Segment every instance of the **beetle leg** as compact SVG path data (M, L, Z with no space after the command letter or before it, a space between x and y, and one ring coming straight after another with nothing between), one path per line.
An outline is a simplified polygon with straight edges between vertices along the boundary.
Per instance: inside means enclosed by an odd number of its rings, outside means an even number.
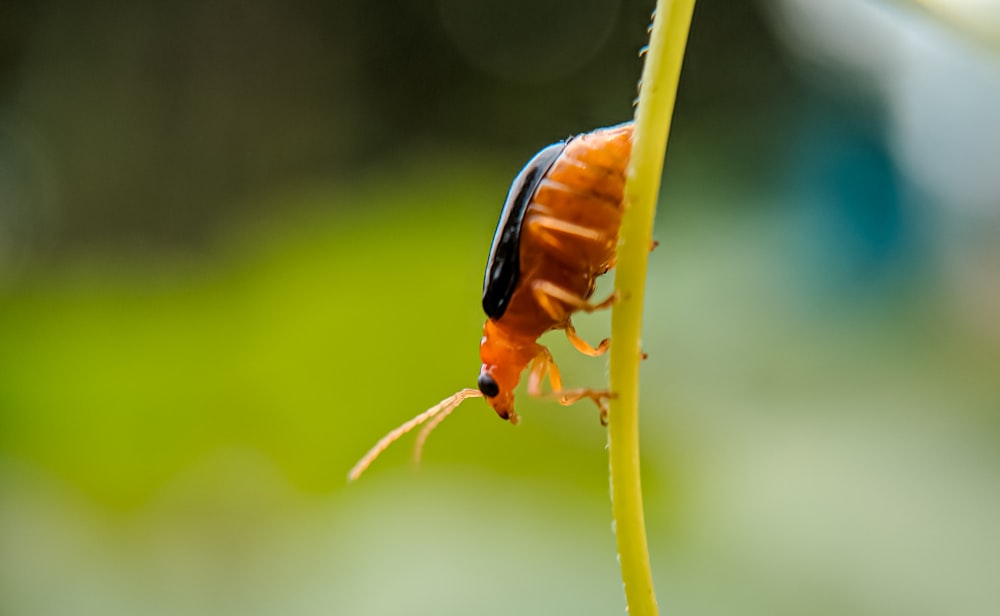
M568 321L565 330L566 335L571 344L579 351L584 354L593 357L600 356L608 350L611 340L607 338L601 341L596 348L591 346L583 339L578 335L575 328L570 321Z
M556 322L561 322L567 317L565 308L557 303L554 299L560 299L550 290L554 288L563 295L570 295L567 291L547 281L539 280L534 280L531 286L533 295L541 308Z
M620 297L617 291L614 291L609 297L597 304L589 304L589 310L586 306L579 309L589 312L610 308L617 303Z
M579 310L589 313L612 306L618 299L618 294L614 293L602 302L595 304L549 281L543 280L534 280L531 285L532 291L540 306L557 322L562 322L568 315L566 309L558 303L568 304L574 311Z
M550 353L549 352L547 360L548 375L550 386L552 390L551 395L555 396L559 396L560 403L564 403L560 394L562 387L561 373L559 369Z
M545 215L533 215L527 220L528 224L532 229L544 236L549 243L556 244L560 243L555 234L567 235L596 241L605 241L607 236L606 232L562 220L553 216Z
M535 357L532 362L529 375L527 388L530 396L537 397L542 397L542 382L545 376L555 364L550 352L545 347L541 347L541 351ZM558 372L556 377L558 380Z
M547 348L543 347L538 355L534 358L529 376L528 387L528 393L534 397L555 397L561 405L568 406L584 398L588 398L594 401L600 412L600 420L602 425L607 425L608 401L615 395L609 391L586 389L563 390L560 372L551 354ZM541 390L542 381L547 373L552 390L549 394L543 394Z
M562 402L561 394L559 392L562 388L561 374L550 351L546 347L541 347L541 349L532 362L528 383L528 394L534 397L546 397L551 396L560 397L560 402ZM542 382L546 375L548 376L552 391L549 395L542 392Z
M552 387L551 395L557 398L559 403L564 406L569 406L582 399L589 398L597 405L600 413L600 421L602 425L607 426L608 406L608 400L615 396L612 392L604 390L596 390L585 388L565 390L562 387L561 375L550 353L546 349L546 362L549 373L549 380Z
M606 391L587 389L577 389L558 391L553 393L560 396L559 399L560 404L567 406L585 398L589 398L597 405L600 414L599 418L602 425L607 427L607 421L609 410L608 401L615 396L612 392Z

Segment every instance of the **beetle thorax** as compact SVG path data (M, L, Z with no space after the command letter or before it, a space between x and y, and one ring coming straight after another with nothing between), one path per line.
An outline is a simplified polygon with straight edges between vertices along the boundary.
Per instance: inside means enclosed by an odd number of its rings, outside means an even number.
M539 352L539 347L533 338L515 334L492 319L488 319L484 325L480 351L482 363L481 374L489 375L496 383L499 390L498 395L486 399L501 417L515 421L516 416L513 410L513 393L520 380L521 373Z

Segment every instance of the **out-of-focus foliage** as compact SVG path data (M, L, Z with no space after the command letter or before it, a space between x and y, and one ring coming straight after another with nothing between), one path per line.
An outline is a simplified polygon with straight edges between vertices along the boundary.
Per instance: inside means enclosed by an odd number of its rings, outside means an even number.
M5 201L21 205L15 220L0 219L0 228L50 253L98 243L146 251L151 243L187 250L209 243L219 226L247 217L249 204L270 205L280 216L281 204L258 197L285 185L346 176L382 166L387 159L419 156L428 151L463 149L490 153L514 169L541 140L551 140L629 117L641 64L636 51L645 41L649 7L612 0L577 1L571 18L561 3L520 0L469 3L452 0L348 1L313 3L256 0L252 2L121 2L106 5L50 0L9 4L0 25L0 158L13 172ZM705 51L692 56L704 78L693 80L684 94L701 122L737 121L718 98L724 93L744 106L743 128L729 127L733 140L757 139L763 131L745 117L761 118L764 105L793 86L771 39L764 36L762 18L749 6L718 14L692 43ZM756 56L760 65L752 75L727 59L743 50ZM352 208L350 202L325 207Z
M624 609L611 536L603 433L593 408L520 399L521 426L504 425L481 401L470 401L434 433L419 472L410 472L408 440L386 453L357 485L344 485L346 470L383 432L464 386L478 374L479 291L486 250L507 182L533 150L556 138L628 117L647 7L585 1L573 19L561 19L554 4L426 2L395 3L123 3L98 7L58 1L4 5L0 18L0 608L3 614L606 614ZM647 515L661 606L674 614L995 614L1000 607L1000 282L1000 227L987 156L999 125L1000 60L985 47L918 13L855 2L786 2L698 6L666 173L646 310L643 429ZM569 384L602 382L605 362L579 356L557 335L548 339ZM580 330L591 341L606 335L607 315L581 317Z

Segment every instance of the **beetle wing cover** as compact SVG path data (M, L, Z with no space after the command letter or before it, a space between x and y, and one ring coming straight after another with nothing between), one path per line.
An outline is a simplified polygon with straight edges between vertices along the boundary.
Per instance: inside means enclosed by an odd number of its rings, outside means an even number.
M558 142L544 148L529 161L517 176L512 184L505 201L492 243L485 274L482 302L484 311L489 318L497 319L502 316L516 287L519 276L519 251L521 228L527 208L539 185L566 147L566 142Z

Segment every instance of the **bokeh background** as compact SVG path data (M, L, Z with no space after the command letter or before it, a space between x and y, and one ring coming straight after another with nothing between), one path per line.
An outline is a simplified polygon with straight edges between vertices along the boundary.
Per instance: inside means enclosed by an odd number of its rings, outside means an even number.
M307 2L0 1L0 613L13 615L622 614L624 609L610 520L604 433L593 409L521 399L518 428L500 422L482 401L471 401L437 430L416 473L405 441L385 454L359 483L346 485L346 470L385 431L460 388L472 385L478 372L481 275L496 218L510 179L533 152L553 140L630 118L651 1L427 0ZM665 172L644 324L643 453L648 526L660 603L665 614L988 615L1000 612L1000 10L992 1L773 0L747 3L701 2L697 7ZM556 334L549 341L569 384L600 384L606 377L606 360L580 357ZM583 335L597 341L610 328L605 313L579 319Z

